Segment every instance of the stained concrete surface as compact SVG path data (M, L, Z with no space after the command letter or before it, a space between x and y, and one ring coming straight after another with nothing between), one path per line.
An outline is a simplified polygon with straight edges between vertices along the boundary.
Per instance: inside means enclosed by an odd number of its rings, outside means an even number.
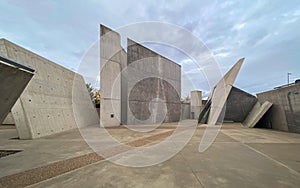
M278 130L293 132L300 133L300 84L296 84L286 87L284 87L257 94L258 100L262 103L266 101L273 103L273 105L271 108L262 119L259 123L261 127L267 127Z
M246 118L256 103L258 99L254 96L238 88L234 87L232 87L232 88L227 99L225 104L226 110L224 120L232 121L237 122L243 122Z
M179 121L181 112L181 104L180 100L181 92L181 66L170 60L132 40L128 38L127 43L127 62L128 66L127 71L127 88L128 94L127 124L145 124L163 122L174 122Z
M150 167L140 168L132 168L120 166L107 161L100 161L75 170L32 185L31 187L297 187L300 183L300 134L280 132L264 129L251 129L245 128L240 124L225 124L222 127L215 141L209 149L202 153L198 153L199 142L204 133L206 125L200 125L188 144L177 154L172 158L162 163ZM16 135L15 130L4 130L0 129L1 141L1 149L24 149L24 151L16 154L5 157L0 159L0 163L1 171L0 178L6 175L15 173L39 166L45 165L68 158L82 155L91 151L82 140L78 132L70 131L56 135L35 140L8 140ZM124 128L117 128L108 130L123 141L132 140L143 137L148 134L142 133L131 133ZM154 135L162 131L169 130L176 125L171 124L167 124L160 127L157 131L150 133Z

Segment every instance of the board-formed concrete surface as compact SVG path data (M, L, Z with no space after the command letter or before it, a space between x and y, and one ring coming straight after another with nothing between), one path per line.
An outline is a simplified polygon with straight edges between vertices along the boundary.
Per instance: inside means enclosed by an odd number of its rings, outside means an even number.
M99 119L96 111L89 97L89 95L85 85L83 77L67 69L29 51L4 39L1 39L0 46L0 54L23 64L31 67L35 70L35 74L28 85L11 110L19 135L20 139L31 139L45 136L76 128L77 126L73 111L73 105L85 103L84 111L78 113L82 117L77 117L79 125L78 126L86 126L99 123ZM85 93L79 97L73 99L73 91ZM81 123L84 118L84 124ZM79 102L78 103L78 99L83 101ZM78 109L75 105L74 109Z
M273 105L263 118L259 123L261 127L266 127L278 130L300 133L300 84L297 84L286 87L280 88L265 92L257 94L258 100L262 103L266 101L273 103Z
M261 102L257 102L247 117L243 123L245 127L246 126L250 128L253 128L259 121L267 111L271 108L272 104L272 103L266 101L262 104L259 103Z
M128 39L127 42L127 59L128 63L127 74L127 87L128 95L127 124L150 124L162 122L174 122L179 121L181 112L181 104L180 100L181 92L181 66L130 39Z
M246 118L256 103L258 99L254 96L238 88L234 87L233 86L226 101L226 110L224 120L238 122L243 122Z
M31 187L154 187L203 187L207 188L222 187L262 187L271 187L275 188L288 187L297 188L300 183L300 134L282 132L264 129L251 129L245 128L240 124L231 124L225 123L217 136L216 140L209 149L202 153L198 152L199 138L203 137L206 125L200 125L187 145L172 158L162 163L148 167L140 168L124 167L91 155L93 151L87 146L77 130L73 130L39 139L27 141L9 139L18 135L14 129L0 130L0 149L19 149L24 151L15 154L0 158L0 187L23 187L27 184ZM150 134L154 136L174 129L176 124L163 124L159 129L149 133L136 133L123 127L108 129L112 135L123 142L129 142L139 139L147 138ZM95 126L89 130L94 131L101 128ZM165 138L161 138L153 140L154 144ZM174 140L174 146L181 140ZM60 171L66 168L70 170Z
M30 68L26 69L22 69L21 65L8 59L1 56L0 57L0 91L1 89L0 96L0 125L3 122L9 113L11 109L18 99L29 82L33 76L34 74L34 70ZM0 41L0 45L2 45L4 41ZM4 123L8 123L9 119L8 120Z

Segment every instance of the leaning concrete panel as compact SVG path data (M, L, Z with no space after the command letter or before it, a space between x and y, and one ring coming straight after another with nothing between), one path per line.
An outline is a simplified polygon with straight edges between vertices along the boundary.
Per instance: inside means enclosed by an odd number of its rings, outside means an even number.
M261 105L258 101L255 105L252 110L247 117L243 123L243 125L249 127L249 128L253 128L263 116L270 108L272 105L272 103L266 101Z
M22 93L34 74L32 69L26 70L19 66L18 67L19 64L1 56L0 57L0 91L1 89L0 96L0 102L1 106L0 111L0 124L2 123L5 118L6 118L10 111L13 106Z
M127 64L127 87L128 95L127 124L149 124L161 122L174 122L180 120L181 108L180 95L181 97L181 66L147 48L129 39L127 41L128 48L127 53L128 66Z
M222 123L222 121L225 115L226 108L224 108L227 99L232 87L235 80L242 65L244 61L244 58L242 58L234 65L218 83L213 89L208 100L211 100L211 104L210 111L208 119L208 124L214 125Z
M31 139L49 135L72 129L77 127L73 111L72 93L73 89L73 83L75 82L74 87L77 87L75 78L75 73L42 57L35 54L6 40L2 40L0 44L5 46L7 52L6 56L31 67L36 70L35 74L30 83L11 110L13 115L19 136L22 139ZM93 124L97 124L99 121L98 116L95 109L92 105L88 105L83 113L79 113L83 116L89 116L81 118L90 120L79 126L87 126ZM81 101L91 104L92 102L88 95L82 95ZM84 93L88 93L86 87L83 87L84 81L79 79L80 90Z

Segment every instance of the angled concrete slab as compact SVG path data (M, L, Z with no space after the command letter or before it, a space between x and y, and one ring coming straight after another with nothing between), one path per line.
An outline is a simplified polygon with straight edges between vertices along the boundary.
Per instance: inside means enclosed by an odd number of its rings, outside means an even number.
M99 118L90 98L82 76L42 57L11 42L4 39L0 39L0 53L4 56L31 67L35 70L35 74L30 82L11 110L20 139L32 139L50 135L79 127L96 124L99 122ZM73 106L80 104L82 108L77 108ZM74 114L80 116L75 119ZM81 95L73 95L74 92Z
M221 124L224 118L226 109L224 107L229 94L233 86L233 84L244 61L244 58L243 58L239 60L238 61L226 74L218 83L213 89L207 101L211 100L211 104L210 111L207 123L211 125Z
M0 102L1 106L0 111L0 124L2 123L9 113L11 109L16 102L33 76L34 74L34 70L30 68L20 64L7 58L0 56L0 91L1 89L0 96Z
M243 123L243 125L249 127L249 128L253 128L263 116L270 108L272 105L273 104L268 101L266 101L261 105L258 101L255 105Z

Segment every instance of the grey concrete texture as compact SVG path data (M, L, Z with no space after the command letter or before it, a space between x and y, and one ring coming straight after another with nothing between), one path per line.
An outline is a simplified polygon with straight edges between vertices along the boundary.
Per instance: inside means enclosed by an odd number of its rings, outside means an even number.
M11 112L10 111L3 121L2 124L7 125L14 125L15 123L15 121L14 120Z
M5 51L1 50L2 55L21 63L32 67L36 71L29 85L28 85L11 110L13 115L20 139L31 139L45 136L76 128L77 126L74 114L76 112L78 120L78 126L86 126L93 124L97 124L99 120L97 113L89 97L87 89L86 89L83 77L61 66L6 40L1 39L1 48L6 50ZM83 111L79 112L75 109L81 109L75 106L79 104L83 105L84 102L86 106L82 106ZM73 98L73 91L80 92L82 95Z
M172 122L179 121L181 112L181 104L180 100L181 92L181 67L177 64L168 59L137 43L130 39L127 39L127 53L128 67L126 71L127 73L127 87L128 95L127 124L141 124L141 120L146 124L162 122Z
M124 121L124 113L122 116L121 111L121 103L121 93L122 85L121 81L123 77L121 76L122 67L126 66L127 62L127 56L125 56L124 51L121 46L121 41L120 35L104 25L100 25L100 77L101 99L101 106L100 111L101 117L100 126L107 127L113 126L117 126L121 124L122 118Z
M0 111L0 124L2 123L9 113L11 109L18 99L31 79L33 77L34 73L21 69L15 66L11 65L7 62L3 61L0 61L0 91L1 89L0 96L0 102L1 106ZM4 41L0 41L0 45L3 44Z
M193 119L198 119L199 115L200 115L202 108L202 92L200 91L191 91L191 95L190 93L191 99L190 97L191 101L190 103L191 109L191 113L190 118Z
M238 122L243 122L246 118L256 103L258 99L254 96L242 90L235 87L232 87L232 88L226 101L225 107L226 109L224 120Z
M235 80L244 61L244 58L241 59L237 61L237 62L224 76L216 85L211 92L207 100L211 100L211 104L210 111L208 119L208 124L214 125L219 124L221 124L225 115L225 111L224 106L231 90Z
M32 185L29 187L206 187L211 188L218 187L272 187L276 188L287 187L298 187L300 183L300 166L299 162L300 150L300 135L263 129L253 129L243 128L241 124L224 124L215 141L209 149L202 153L198 152L199 142L204 133L205 125L200 125L187 145L180 152L170 159L162 163L150 167L138 168L133 168L116 165L108 161L100 161L92 164ZM10 148L21 149L25 151L1 159L0 164L1 170L0 177L4 177L5 175L18 173L32 168L39 167L58 161L62 161L66 159L86 154L91 152L90 148L86 145L80 136L79 132L73 130L56 135L35 140L28 141L18 140L8 140L16 135L15 130L0 130L1 143L0 147L5 149ZM122 129L111 129L112 134L123 141L133 140L145 136L146 133L134 136L130 130ZM166 124L165 130L171 125ZM160 130L164 131L164 124ZM152 132L153 135L158 134Z
M262 104L261 105L258 101L255 105L243 123L243 125L249 127L249 128L253 128L271 107L272 105L272 103L266 101Z
M296 84L286 87L280 88L273 90L257 94L258 100L262 103L266 101L273 103L273 105L263 118L259 123L261 127L266 127L278 130L300 133L300 84Z
M190 103L181 103L181 115L180 119L183 120L190 119L191 111L191 107Z

